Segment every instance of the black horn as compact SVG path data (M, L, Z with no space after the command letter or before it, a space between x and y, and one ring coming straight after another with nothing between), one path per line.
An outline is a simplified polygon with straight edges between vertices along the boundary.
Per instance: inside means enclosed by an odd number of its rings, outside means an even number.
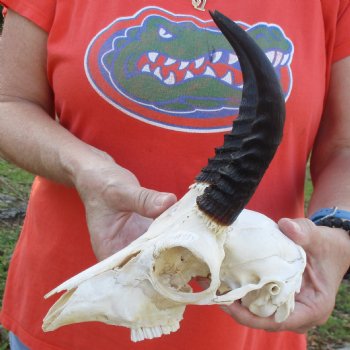
M233 127L231 133L225 135L223 146L216 149L214 158L210 159L207 165L196 178L196 182L210 184L205 189L203 194L197 197L197 204L200 210L206 214L211 220L222 226L227 226L233 223L253 195L272 159L281 141L285 117L285 105L284 96L278 79L272 65L265 54L250 36L234 22L219 12L210 13L215 23L232 46L238 57L242 71L244 83L241 102L237 119L233 123Z

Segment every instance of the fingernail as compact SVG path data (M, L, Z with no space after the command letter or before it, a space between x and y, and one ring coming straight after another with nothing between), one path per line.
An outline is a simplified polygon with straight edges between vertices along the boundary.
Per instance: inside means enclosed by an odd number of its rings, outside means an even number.
M301 232L301 228L299 224L294 221L290 219L285 219L293 230L297 233L300 234Z

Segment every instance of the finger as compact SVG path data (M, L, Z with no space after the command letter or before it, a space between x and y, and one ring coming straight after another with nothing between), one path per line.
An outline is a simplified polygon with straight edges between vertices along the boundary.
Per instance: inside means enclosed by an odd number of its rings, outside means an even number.
M283 329L286 330L295 332L300 333L304 333L315 326L324 323L320 321L320 316L315 314L314 310L303 303L296 302L295 307L293 311L289 317L281 324Z
M308 219L295 219L283 218L279 220L278 224L283 233L297 244L301 245L305 249L312 248L317 241L318 241L317 236L319 234L318 230L319 231L314 223Z
M279 323L275 322L273 316L269 317L260 317L253 314L237 300L236 302L230 305L221 306L222 310L227 313L242 325L258 329L263 329L270 332L283 331L291 331L299 333L304 333L317 324L312 317L313 314L308 307L300 303L296 303L294 311L291 314L286 321Z
M308 265L303 275L303 285L309 284L320 287L317 277L320 277L323 281L322 274L320 276L319 271L321 271L322 264L319 264L317 257L321 255L322 257L322 249L323 241L321 229L308 219L291 219L283 218L278 223L280 228L284 234L304 249L307 256ZM314 265L318 265L315 270Z
M283 329L283 323L278 323L274 321L273 317L260 317L253 314L245 307L239 302L241 301L237 301L230 305L224 305L220 308L227 313L236 320L239 324L253 328L266 330L271 331L279 331Z
M176 202L176 196L171 193L167 193L159 192L140 187L134 192L133 197L134 205L132 209L137 213L145 217L154 218L158 216Z

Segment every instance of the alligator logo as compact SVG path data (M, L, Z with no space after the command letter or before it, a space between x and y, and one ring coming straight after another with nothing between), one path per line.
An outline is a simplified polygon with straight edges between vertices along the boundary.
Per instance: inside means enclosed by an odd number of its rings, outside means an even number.
M85 56L85 72L91 84L98 94L111 104L132 117L152 125L178 131L207 133L231 130L233 120L237 115L241 97L243 80L237 57L224 37L211 20L207 21L188 15L176 15L158 7L146 7L131 17L119 18L98 33L90 43ZM281 28L274 24L259 23L252 26L239 22L242 27L255 39L272 63L279 78L287 100L292 88L292 75L290 65L293 55L293 44L286 36Z

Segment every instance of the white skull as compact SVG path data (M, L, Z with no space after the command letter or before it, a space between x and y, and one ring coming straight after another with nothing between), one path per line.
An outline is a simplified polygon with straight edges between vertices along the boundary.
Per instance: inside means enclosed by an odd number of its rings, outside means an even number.
M48 294L47 297L64 290L66 291L50 310L44 320L43 329L49 331L68 324L87 321L98 321L131 328L131 339L135 341L157 337L177 330L186 305L229 304L238 299L256 315L266 317L275 314L276 321L280 322L286 319L293 309L295 293L300 289L302 272L305 266L305 254L301 247L296 245L279 231L275 223L263 215L252 211L244 210L232 225L215 233L196 206L196 197L203 192L204 186L196 183L180 201L156 219L145 234L119 252L68 280ZM195 294L188 284L194 277L210 277L210 286L206 289Z

